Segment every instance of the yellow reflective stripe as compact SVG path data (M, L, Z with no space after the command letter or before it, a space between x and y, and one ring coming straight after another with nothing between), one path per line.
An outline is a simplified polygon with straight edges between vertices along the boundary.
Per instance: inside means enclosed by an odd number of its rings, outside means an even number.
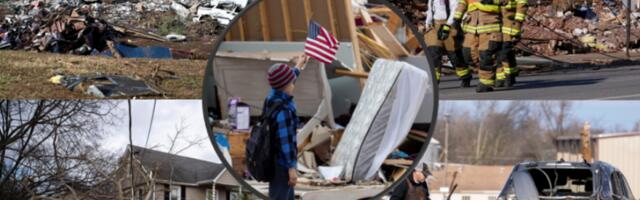
M459 19L462 18L463 13L458 11L454 13L454 17L455 19Z
M500 11L499 6L497 5L488 5L477 2L470 4L469 7L473 6L482 11L494 13L499 13Z
M511 9L516 8L517 5L516 4L514 1L509 1L507 5L501 7L503 8L511 10Z
M504 67L503 69L505 74L514 74L518 72L520 70L516 67Z
M456 70L456 75L459 77L463 77L469 74L470 73L470 69L468 68L467 68L463 70Z
M450 27L447 25L443 25L442 28L444 30L450 30Z
M496 32L500 32L500 24L490 24L488 25L484 25L475 27L473 26L468 26L470 25L463 26L463 31L469 33L479 33Z
M440 80L441 75L440 72L436 71L436 80Z
M506 78L505 72L500 72L496 73L496 80L505 80Z
M528 4L528 0L516 0L517 4Z
M516 13L515 16L515 20L520 21L524 21L526 15L522 13Z
M485 85L491 86L495 85L495 81L492 79L487 79L481 78L480 77L479 82Z
M516 29L508 27L502 27L502 33L510 35L516 35L520 34L521 31L518 29Z

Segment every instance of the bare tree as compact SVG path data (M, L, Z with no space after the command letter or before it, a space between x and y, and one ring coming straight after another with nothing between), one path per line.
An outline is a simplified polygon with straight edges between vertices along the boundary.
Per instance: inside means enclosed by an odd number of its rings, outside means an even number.
M101 182L101 178L89 169L87 160L96 154L95 144L91 141L96 141L102 137L101 124L109 123L108 116L116 106L106 101L52 100L33 101L29 100L12 101L8 100L0 100L0 157L2 161L0 165L0 195L5 199L22 199L38 197L55 197L63 194L70 188L89 188Z
M156 144L148 149L156 149L164 146L168 148L167 153L173 156L168 157L168 162L161 162L166 165L156 165L146 166L142 164L145 156L145 149L134 154L133 164L129 159L129 152L125 152L118 162L116 170L111 173L103 173L108 179L119 194L114 199L121 199L136 191L141 191L140 195L146 200L152 199L154 193L159 192L165 192L164 188L156 188L156 180L160 167L170 167L169 182L169 188L173 185L174 169L176 165L185 164L183 163L176 163L174 160L177 155L197 145L201 145L203 141L207 141L206 137L192 138L186 137L185 134L188 127L182 119L175 127L175 132L167 135L169 143L165 144ZM135 178L136 182L132 187L130 179L132 173ZM133 174L129 169L131 165L134 170ZM169 162L168 166L165 164Z

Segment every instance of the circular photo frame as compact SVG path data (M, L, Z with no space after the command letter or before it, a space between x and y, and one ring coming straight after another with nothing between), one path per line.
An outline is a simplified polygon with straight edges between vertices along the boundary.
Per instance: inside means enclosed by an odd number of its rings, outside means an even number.
M248 170L245 164L246 142L251 138L251 127L256 124L266 104L264 100L274 88L274 84L269 82L267 70L275 64L297 66L295 79L284 84L295 84L292 94L300 122L297 131L297 171L299 184L310 185L303 189L315 197L322 197L322 191L341 189L359 185L368 185L372 190L350 191L350 195L340 198L381 198L406 179L418 165L422 167L437 119L438 103L438 89L435 85L435 70L429 66L427 56L416 53L426 48L424 37L399 9L386 0L378 0L379 4L355 5L351 0L295 1L268 1L254 0L231 21L214 45L205 70L203 93L203 110L208 133L217 155L225 167L241 185L259 198L266 199L265 184L246 179ZM330 45L323 49L318 49L314 44ZM304 183L300 183L300 177L311 177ZM408 153L398 149L408 149Z

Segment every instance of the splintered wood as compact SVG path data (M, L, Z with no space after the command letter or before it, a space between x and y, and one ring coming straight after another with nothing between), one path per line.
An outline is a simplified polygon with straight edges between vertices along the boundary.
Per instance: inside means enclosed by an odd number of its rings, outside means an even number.
M377 35L385 46L390 50L392 54L396 56L401 57L409 56L409 53L404 47L395 37L391 31L385 26L380 24L372 24L374 25L369 25L367 28L371 30L373 33Z

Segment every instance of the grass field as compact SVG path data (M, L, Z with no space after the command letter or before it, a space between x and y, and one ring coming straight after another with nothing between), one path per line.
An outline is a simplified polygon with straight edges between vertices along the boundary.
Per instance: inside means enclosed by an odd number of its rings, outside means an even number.
M160 96L145 96L136 98L157 98L186 99L201 98L202 84L206 60L185 60L133 59L118 59L96 56L82 56L3 50L0 54L0 99L89 99L94 97L78 92L70 91L63 87L49 82L49 78L56 73L71 75L124 75L144 80L165 94ZM168 79L161 81L152 81L152 75L156 67L173 72L179 79Z

